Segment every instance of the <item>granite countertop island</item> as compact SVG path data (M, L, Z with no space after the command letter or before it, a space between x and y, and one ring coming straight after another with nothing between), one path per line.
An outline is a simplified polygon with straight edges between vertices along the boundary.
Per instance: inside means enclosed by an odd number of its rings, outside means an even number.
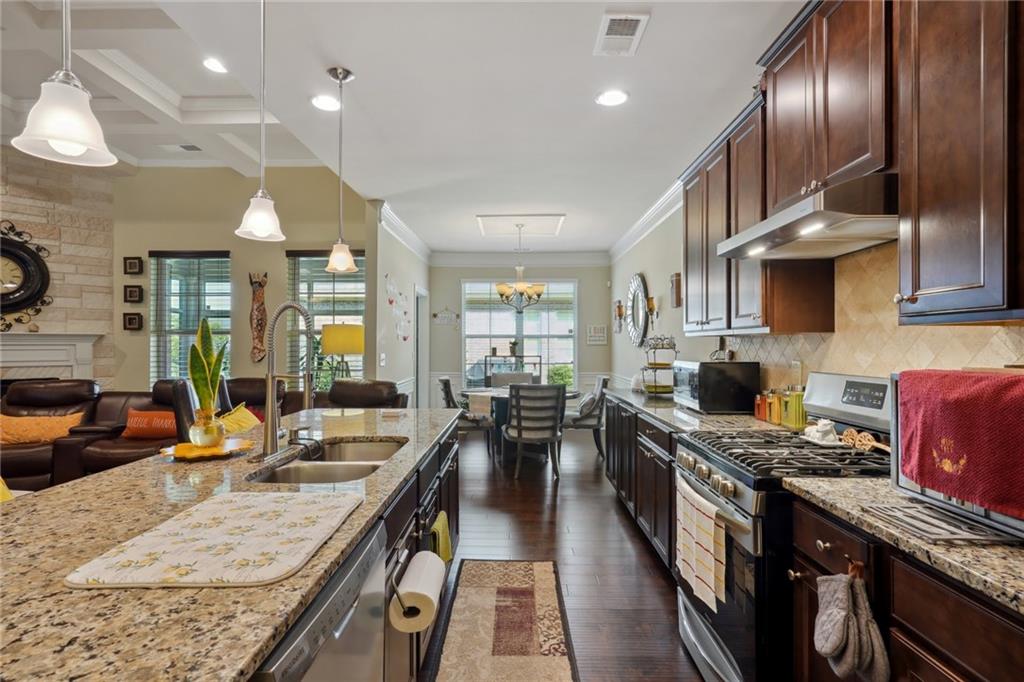
M2 580L0 592L0 675L4 680L75 679L159 680L188 679L247 680L374 522L431 449L457 420L458 409L389 410L329 409L302 412L282 418L283 428L308 428L307 436L325 441L394 438L409 439L382 467L361 482L365 499L300 571L268 586L225 588L81 589L64 587L63 579L77 567L213 495L241 491L277 492L300 491L299 484L250 484L252 476L296 458L301 448L292 447L264 463L251 453L227 460L179 463L159 455L0 504ZM257 428L245 436L256 440L255 454L261 450L262 432ZM353 492L352 483L345 483L345 492ZM302 487L324 492L324 486Z
M893 525L865 507L875 505L911 505L910 499L893 490L888 478L786 478L783 485L798 496L827 511L972 588L1014 611L1024 614L1024 545L978 545L934 543L915 536Z
M628 389L610 388L605 392L614 399L627 404L662 424L672 432L682 432L698 430L776 429L782 428L776 425L756 419L750 414L727 415L723 414L704 414L676 405L670 395L666 398L652 398L646 394L632 391Z

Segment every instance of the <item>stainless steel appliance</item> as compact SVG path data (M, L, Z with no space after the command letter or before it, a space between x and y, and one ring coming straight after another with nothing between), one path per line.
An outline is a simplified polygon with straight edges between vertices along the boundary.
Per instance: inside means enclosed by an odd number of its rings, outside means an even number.
M792 495L782 487L782 477L813 476L887 476L890 462L885 452L867 452L844 445L819 445L783 429L695 431L678 435L676 476L718 508L718 515L725 523L726 599L713 610L694 597L689 585L682 583L678 591L680 636L707 681L756 681L788 679L791 666L791 588L785 572L791 566L792 542L790 522ZM843 424L865 426L882 408L865 407L849 396L843 401L843 393L849 382L863 381L867 378L836 376L824 382L812 374L808 388L816 406L834 406L830 417Z
M1004 534L1024 539L1024 519L1016 518L987 509L983 506L964 501L919 485L902 474L899 440L899 375L894 373L891 377L891 393L892 451L891 482L898 491L925 502L933 509L944 511L948 514L923 513L913 514L913 518L897 518L908 516L904 511L892 520L923 536L934 540L1007 541ZM908 521L916 521L915 527L908 527Z
M760 365L756 362L714 362L677 360L673 364L673 395L675 404L704 413L740 414L753 413L755 396L760 392Z
M310 682L344 679L350 682L381 682L384 678L384 640L386 609L385 594L385 560L387 549L386 533L383 522L378 522L328 581L322 590L256 672L251 679L259 681L287 681L302 680Z

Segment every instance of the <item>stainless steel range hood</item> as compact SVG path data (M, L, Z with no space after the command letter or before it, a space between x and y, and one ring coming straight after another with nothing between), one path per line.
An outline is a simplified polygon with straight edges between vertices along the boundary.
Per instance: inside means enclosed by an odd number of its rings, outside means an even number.
M898 177L894 174L872 174L827 188L808 197L717 245L717 256L739 259L798 259L831 258L894 240L898 237Z

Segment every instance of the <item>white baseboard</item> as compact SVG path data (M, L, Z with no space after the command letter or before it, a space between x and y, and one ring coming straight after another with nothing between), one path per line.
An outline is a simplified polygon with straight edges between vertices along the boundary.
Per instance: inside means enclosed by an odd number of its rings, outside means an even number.
M415 377L408 377L403 379L397 380L395 382L397 389L400 393L405 393L409 395L409 405L411 406L415 405L416 382Z

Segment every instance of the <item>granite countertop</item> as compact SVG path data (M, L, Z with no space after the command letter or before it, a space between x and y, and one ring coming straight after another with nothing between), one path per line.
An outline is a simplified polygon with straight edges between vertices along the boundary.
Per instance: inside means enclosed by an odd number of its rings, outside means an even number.
M786 478L783 485L799 496L940 571L1019 613L1024 614L1024 547L1017 545L977 545L932 543L907 533L863 507L873 505L888 504L911 505L910 498L893 490L888 478Z
M661 423L673 432L681 432L699 430L773 429L777 429L782 427L756 419L751 415L715 415L704 414L676 405L670 396L663 398L651 398L647 394L634 392L628 389L609 388L605 391L616 400L626 403Z
M0 668L4 680L92 678L135 680L195 679L244 680L256 669L353 548L458 415L458 410L392 410L397 418L384 417L380 410L330 409L301 412L281 419L283 428L309 427L309 436L327 441L387 437L408 438L408 442L376 472L362 481L363 502L299 572L269 586L236 588L70 589L62 581L71 570L211 496L231 491L287 492L301 490L298 484L255 484L247 482L253 475L296 458L301 450L293 447L266 464L250 454L219 461L177 463L164 456L152 457L0 504L2 579L0 586ZM259 453L263 431L256 429L245 435L256 440ZM302 490L325 491L323 486L301 486ZM352 482L338 485L351 493Z

